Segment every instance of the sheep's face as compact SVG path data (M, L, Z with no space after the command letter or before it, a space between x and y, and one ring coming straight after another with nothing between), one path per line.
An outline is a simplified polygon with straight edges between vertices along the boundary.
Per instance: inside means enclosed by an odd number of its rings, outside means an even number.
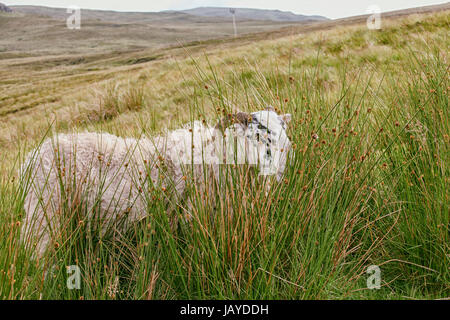
M286 132L287 126L291 118L291 114L279 115L270 106L268 109L252 113L251 114L240 112L222 119L216 127L216 134L220 134L221 138L217 139L218 144L215 147L219 155L218 159L223 159L228 164L249 164L259 167L259 174L264 176L275 175L280 180L283 174L291 144ZM222 141L225 141L225 148L223 148Z
M287 135L286 130L291 118L291 114L279 115L270 108L265 110L256 112L251 114L251 118L247 126L246 132L246 136L251 144L252 153L256 156L260 171L260 175L277 175L278 180L282 177L285 167L288 153L291 147L291 143Z

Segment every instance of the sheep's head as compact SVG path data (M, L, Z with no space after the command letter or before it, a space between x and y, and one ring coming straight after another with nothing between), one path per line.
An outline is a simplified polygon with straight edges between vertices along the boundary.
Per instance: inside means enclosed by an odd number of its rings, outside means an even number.
M241 112L226 118L222 119L216 127L227 139L226 153L227 163L238 161L238 163L246 163L258 165L260 174L266 176L276 174L279 181L284 173L288 153L291 147L291 143L287 135L286 130L291 118L290 114L279 115L270 107L267 109L249 114ZM232 141L228 137L233 137Z

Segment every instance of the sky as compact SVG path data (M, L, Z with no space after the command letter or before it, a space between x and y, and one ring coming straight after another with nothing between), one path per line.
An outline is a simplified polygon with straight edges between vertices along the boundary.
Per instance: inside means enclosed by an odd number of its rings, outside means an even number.
M77 6L81 8L126 11L149 11L178 10L206 6L245 8L278 9L285 11L291 11L298 14L315 15L322 15L333 19L340 18L368 13L368 8L374 6L378 6L382 12L436 4L445 3L449 1L423 0L245 0L241 1L231 0L9 0L8 0L0 0L7 5L40 5L54 7L64 7Z

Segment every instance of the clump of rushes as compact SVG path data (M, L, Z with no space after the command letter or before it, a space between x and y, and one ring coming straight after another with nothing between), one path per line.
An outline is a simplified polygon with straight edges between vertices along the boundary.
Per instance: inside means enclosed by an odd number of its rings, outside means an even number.
M91 122L98 122L111 120L126 112L136 112L141 110L146 107L146 99L144 87L142 85L134 84L129 84L125 87L120 87L118 84L108 83L103 92L96 94L98 99L98 105L93 109L88 117Z

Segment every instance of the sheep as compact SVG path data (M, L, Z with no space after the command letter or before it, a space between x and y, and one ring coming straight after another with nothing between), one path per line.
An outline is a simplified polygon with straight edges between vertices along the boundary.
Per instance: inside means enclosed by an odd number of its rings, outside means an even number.
M68 225L67 217L61 217L63 205L71 207L70 212L84 212L75 219L80 223L92 224L94 220L99 221L100 232L105 233L109 226L115 226L120 221L120 230L125 230L132 224L146 217L148 200L143 191L153 188L158 188L174 196L173 203L178 206L182 203L186 188L186 176L189 168L194 169L192 173L195 183L201 187L205 184L203 171L208 169L210 177L217 180L220 165L248 163L259 167L259 176L274 175L280 180L285 169L288 154L291 144L286 132L286 127L292 117L288 114L280 116L270 107L266 109L250 114L242 112L224 118L214 127L196 121L181 128L153 138L134 139L117 137L107 133L85 133L60 134L43 142L41 146L29 153L20 173L27 186L24 204L25 216L22 225L21 237L23 242L32 246L35 257L42 257L50 245L58 246L62 240L62 232ZM184 207L193 208L190 203Z

